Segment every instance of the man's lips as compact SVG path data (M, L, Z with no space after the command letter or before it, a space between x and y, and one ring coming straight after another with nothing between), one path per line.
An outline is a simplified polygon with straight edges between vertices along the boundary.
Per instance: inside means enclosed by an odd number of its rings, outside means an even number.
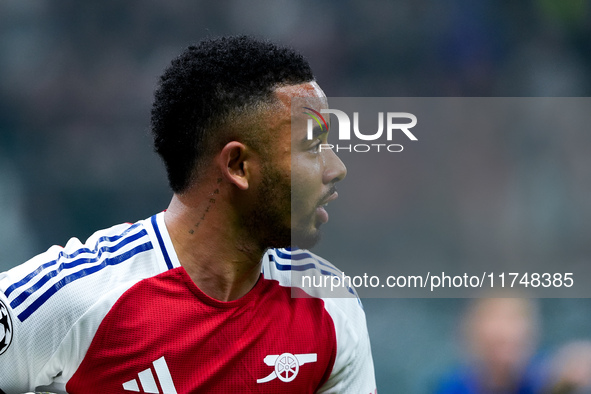
M332 201L333 201L338 198L338 195L336 185L332 185L332 186L329 190L325 196L318 205L320 206L325 205Z
M323 206L327 204L332 201L333 201L338 198L338 192L335 190L324 200L323 201L320 205L321 206Z
M325 207L329 202L333 201L338 198L338 194L335 189L329 196L322 201L316 209L316 213L318 220L320 223L324 223L328 222L329 218L329 216L325 208Z

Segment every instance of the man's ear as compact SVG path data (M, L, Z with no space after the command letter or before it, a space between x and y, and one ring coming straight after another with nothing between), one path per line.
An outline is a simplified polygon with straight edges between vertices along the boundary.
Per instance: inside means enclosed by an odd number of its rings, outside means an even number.
M242 143L235 141L231 141L223 147L218 157L218 165L222 173L222 176L229 182L235 184L240 190L247 190L249 187L249 183L252 179L250 158L252 159L251 151Z

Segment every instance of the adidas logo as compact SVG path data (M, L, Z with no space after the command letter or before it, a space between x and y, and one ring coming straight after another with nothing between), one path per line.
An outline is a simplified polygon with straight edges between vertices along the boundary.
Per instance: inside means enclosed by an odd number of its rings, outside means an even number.
M152 367L138 373L138 379L133 379L122 384L125 391L161 394L177 394L172 378L164 357L162 357L153 362L153 369L156 374L156 379L152 372ZM159 391L157 380L162 390L163 391Z

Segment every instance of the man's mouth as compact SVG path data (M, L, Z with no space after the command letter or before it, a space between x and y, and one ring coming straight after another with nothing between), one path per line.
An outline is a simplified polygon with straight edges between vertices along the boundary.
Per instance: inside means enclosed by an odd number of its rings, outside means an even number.
M328 222L329 218L328 212L325 209L330 202L338 198L338 194L336 188L332 188L329 192L327 197L323 199L316 209L317 222L324 223Z

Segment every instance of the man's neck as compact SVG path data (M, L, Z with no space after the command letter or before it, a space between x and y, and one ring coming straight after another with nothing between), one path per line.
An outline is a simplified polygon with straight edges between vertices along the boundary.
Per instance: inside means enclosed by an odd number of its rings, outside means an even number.
M261 270L261 258L264 251L244 233L243 228L233 217L234 212L219 193L219 189L214 189L197 196L174 196L165 214L165 222L180 263L200 290L212 298L222 301L235 300L243 296L253 288L259 278Z

